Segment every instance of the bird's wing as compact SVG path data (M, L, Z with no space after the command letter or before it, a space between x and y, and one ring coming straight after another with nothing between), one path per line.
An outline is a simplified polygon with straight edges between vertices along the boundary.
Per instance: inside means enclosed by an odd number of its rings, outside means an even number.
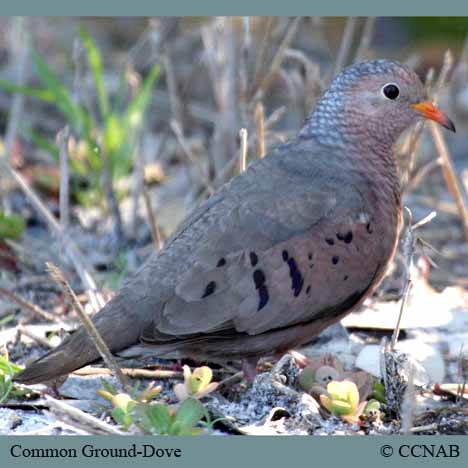
M272 160L256 165L200 210L194 213L170 241L167 250L169 255L178 248L178 243L191 244L189 267L176 279L172 295L167 298L157 319L144 333L144 340L182 337L199 333L210 334L222 331L242 332L254 334L308 320L336 301L344 301L348 296L348 286L341 294L326 284L341 266L334 264L334 255L331 250L325 256L324 251L330 248L326 237L333 238L342 264L346 263L347 245L336 238L347 225L351 226L358 212L364 210L364 201L359 191L321 170L317 164L312 172L289 152L281 161L281 154L270 156Z

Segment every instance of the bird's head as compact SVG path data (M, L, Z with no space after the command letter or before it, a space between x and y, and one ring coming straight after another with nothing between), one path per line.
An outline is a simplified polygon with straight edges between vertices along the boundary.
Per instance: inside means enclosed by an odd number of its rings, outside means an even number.
M390 60L372 60L348 67L335 78L312 114L308 121L320 131L320 127L324 127L323 131L335 133L336 139L340 135L345 139L368 139L393 144L403 131L422 118L433 120L453 132L456 128L450 119L429 101L423 85L416 73L401 63Z

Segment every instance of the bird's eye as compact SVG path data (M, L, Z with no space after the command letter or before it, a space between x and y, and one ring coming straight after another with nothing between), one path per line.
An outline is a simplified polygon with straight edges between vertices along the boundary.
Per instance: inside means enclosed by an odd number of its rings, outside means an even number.
M391 100L396 100L398 97L400 93L400 89L399 88L396 84L390 83L385 85L382 88L382 92L385 97Z

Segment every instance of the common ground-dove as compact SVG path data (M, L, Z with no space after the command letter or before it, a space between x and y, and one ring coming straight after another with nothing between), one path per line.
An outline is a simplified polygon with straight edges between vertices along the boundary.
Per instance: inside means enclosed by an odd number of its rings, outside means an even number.
M374 60L351 66L336 77L296 137L250 165L246 171L225 185L186 219L160 252L152 255L93 320L112 352L127 355L151 354L163 357L188 357L217 360L241 359L253 361L261 356L286 351L309 341L326 327L340 319L363 301L379 283L394 253L400 224L401 202L398 172L392 148L401 133L422 117L429 118L454 131L453 123L429 102L420 79L406 66L391 60ZM28 383L41 382L68 373L96 360L100 356L82 326L55 349L29 366L16 377L16 381Z

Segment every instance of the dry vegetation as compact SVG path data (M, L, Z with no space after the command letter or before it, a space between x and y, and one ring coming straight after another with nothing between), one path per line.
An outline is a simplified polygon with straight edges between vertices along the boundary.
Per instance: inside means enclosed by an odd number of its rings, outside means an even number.
M241 18L89 19L5 18L0 20L0 351L0 433L46 433L114 434L122 431L195 434L200 432L333 434L444 433L468 434L468 350L468 213L468 42L455 39L412 42L411 23L391 19L359 18ZM109 355L105 363L119 378L123 391L107 367L82 369L54 392L12 386L10 377L21 365L57 345L66 330L73 329L81 315L95 313L124 280L154 249L158 249L187 213L255 159L264 157L271 148L295 133L334 74L353 61L376 57L398 58L416 68L425 79L431 95L455 121L458 133L448 136L432 125L417 127L402 138L397 150L401 168L405 204L409 209L399 252L386 280L361 312L344 319L348 334L336 328L305 349L300 357L263 362L264 371L250 389L240 382L237 363L221 367L210 363L213 375L201 367L201 385L180 364L203 365L153 360L147 363L115 363ZM330 416L334 402L341 399L350 405L346 417ZM347 377L357 388L325 388L329 380L341 382ZM69 285L54 266L54 278L46 271L46 262L59 265ZM298 363L306 362L311 381L303 379ZM371 399L380 400L380 406L368 406ZM144 381L139 390L133 387L136 380Z

